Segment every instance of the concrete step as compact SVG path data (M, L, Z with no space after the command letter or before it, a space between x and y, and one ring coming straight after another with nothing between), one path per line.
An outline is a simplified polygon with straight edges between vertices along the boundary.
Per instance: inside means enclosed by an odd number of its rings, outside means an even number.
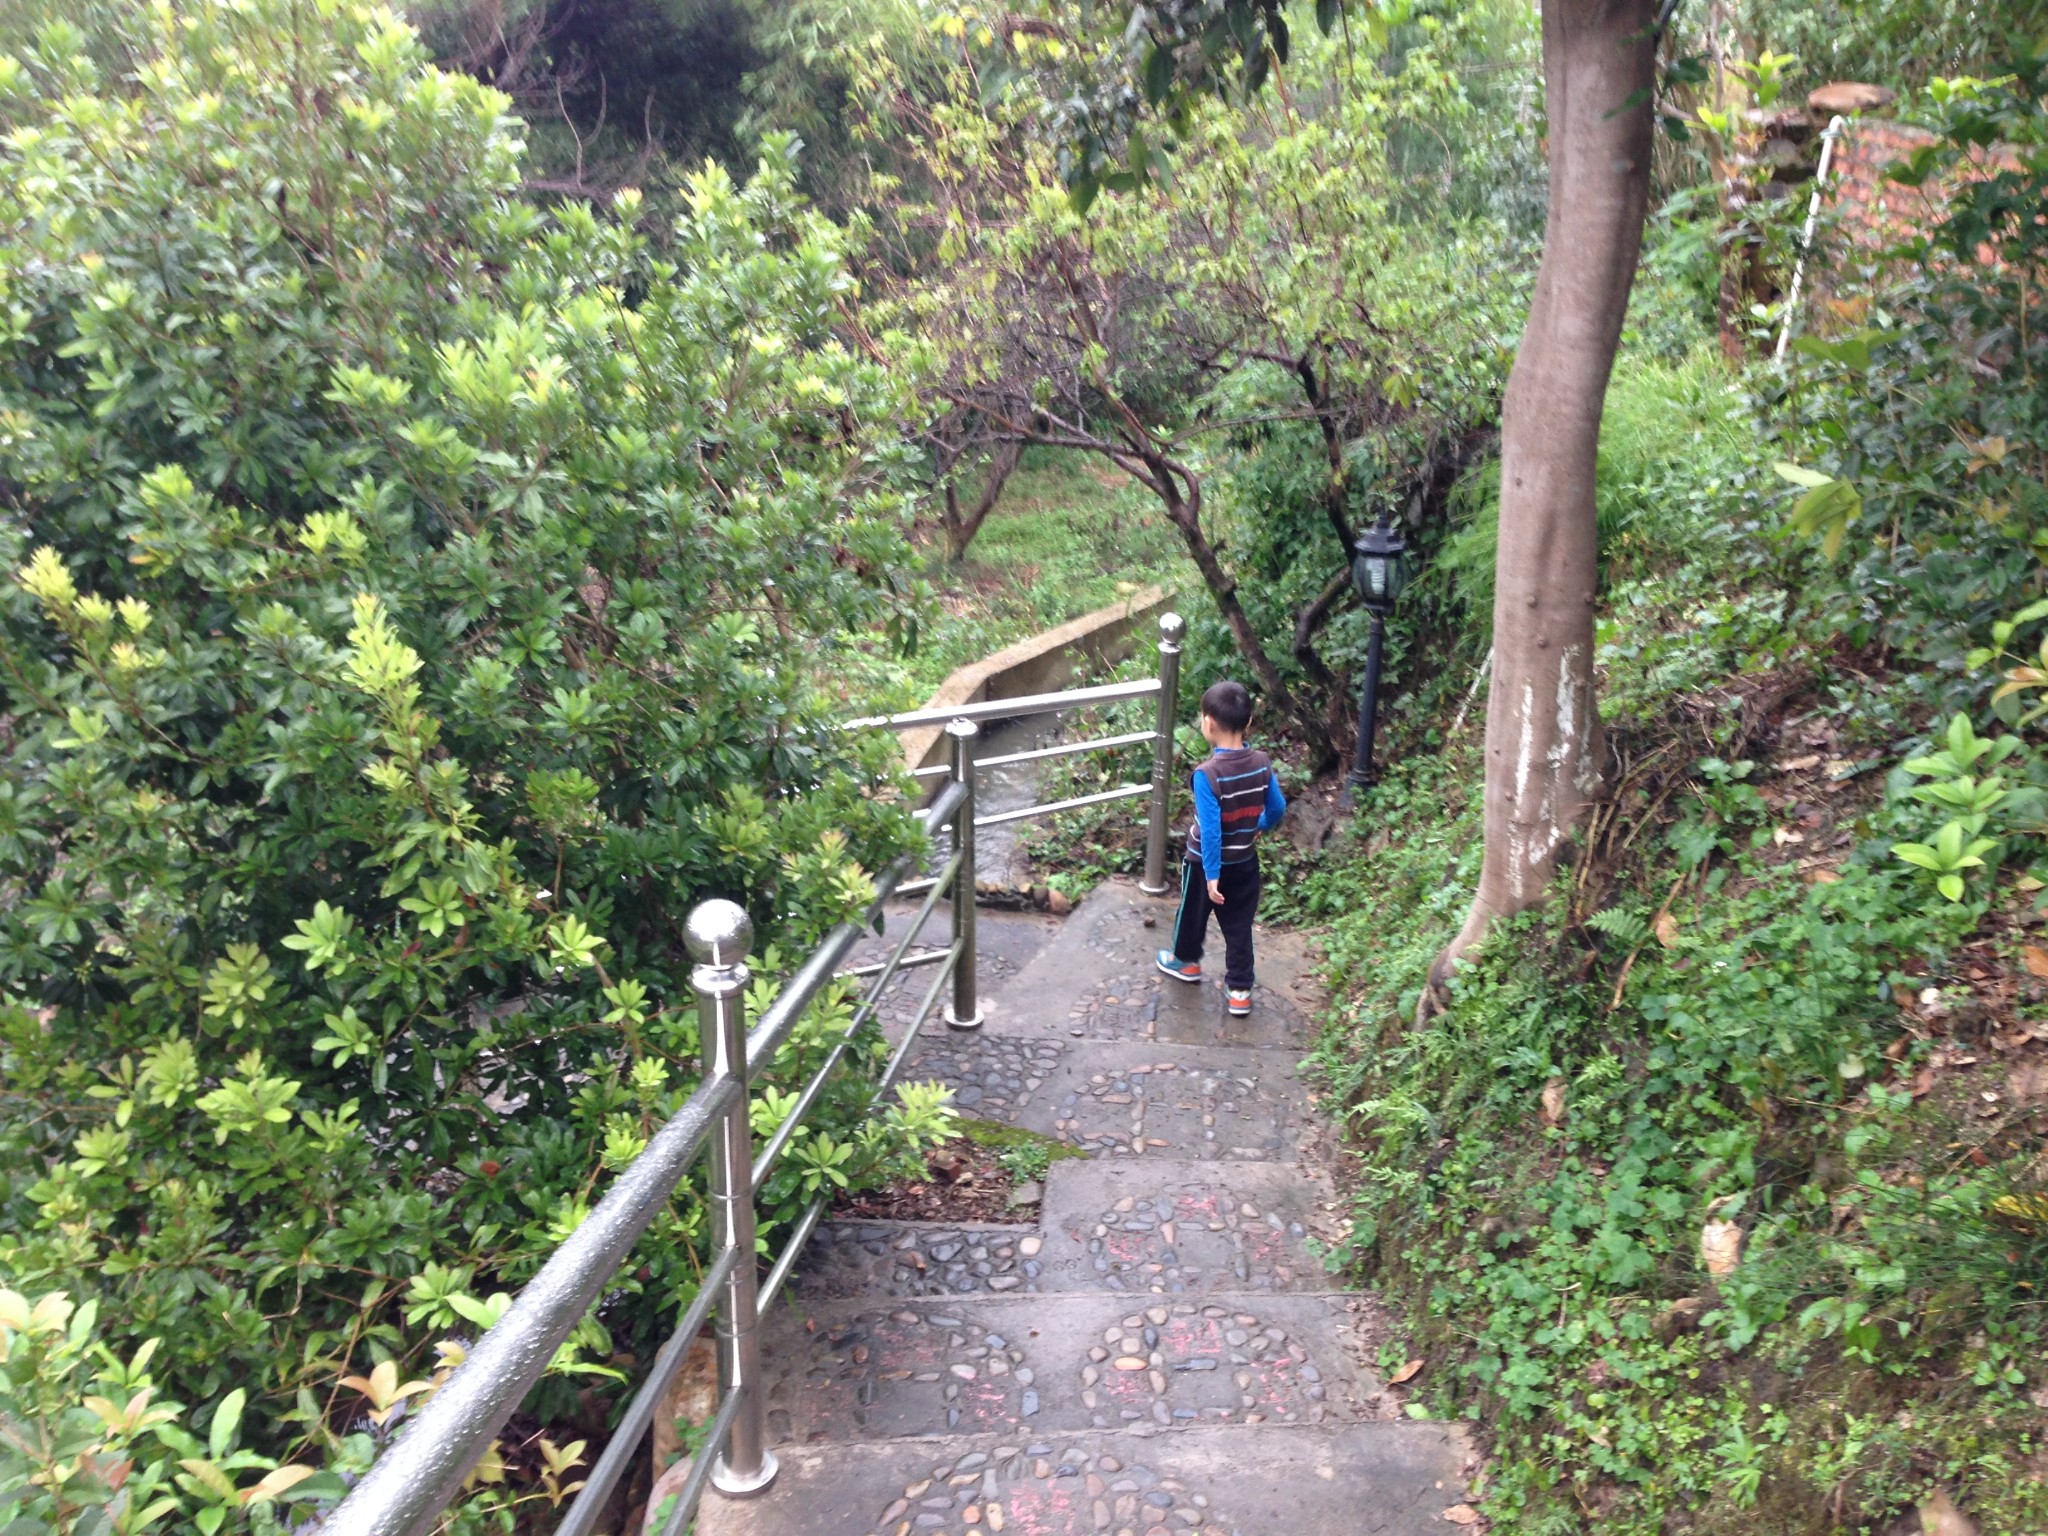
M1312 1236L1327 1228L1332 1195L1326 1178L1305 1166L1287 1162L1190 1163L1149 1158L1060 1162L1049 1173L1044 1209L1045 1240L1037 1257L1044 1267L1043 1289L1167 1295L1237 1292L1317 1291L1327 1288L1324 1266L1309 1249Z
M1037 1131L1104 1157L1146 1156L1168 1159L1291 1159L1312 1135L1306 1094L1292 1051L1117 1041L1086 1041L959 1035L926 1037L905 1068L908 1080L947 1082L964 1112Z
M1089 1291L1128 1295L1199 1295L1212 1293L1317 1291L1327 1288L1324 1267L1308 1246L1315 1235L1329 1236L1331 1193L1323 1176L1299 1164L1272 1162L1195 1162L1132 1158L1057 1162L1049 1173L1038 1224L827 1223L816 1233L792 1282L792 1293L806 1301Z
M1129 880L1111 880L1090 894L1043 947L993 994L985 1011L987 1033L1304 1051L1314 1040L1314 964L1300 938L1289 932L1262 930L1258 936L1258 967L1252 1015L1232 1019L1223 1008L1221 937L1212 933L1205 980L1197 986L1167 979L1155 967L1156 952L1170 943L1178 896L1148 897Z
M1177 1536L1197 1530L1217 1536L1442 1536L1444 1509L1459 1504L1471 1450L1458 1427L1409 1421L1321 1425L1245 1425L1040 1435L1027 1431L933 1440L894 1440L782 1448L780 1477L761 1497L743 1502L707 1496L696 1525L702 1536L980 1536L984 1532L1060 1536Z
M1382 1386L1353 1347L1353 1299L1338 1295L1223 1295L1184 1299L1066 1295L961 1298L918 1303L828 1302L777 1309L763 1328L770 1429L776 1443L804 1443L1013 1430L1038 1434L1150 1424L1164 1428L1219 1424L1351 1422L1377 1416Z

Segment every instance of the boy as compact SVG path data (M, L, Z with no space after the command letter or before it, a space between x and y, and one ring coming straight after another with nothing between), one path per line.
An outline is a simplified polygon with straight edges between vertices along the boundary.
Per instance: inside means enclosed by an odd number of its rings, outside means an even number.
M1233 681L1220 681L1204 692L1200 707L1200 731L1214 751L1192 774L1195 815L1189 831L1183 867L1183 895L1176 920L1172 948L1158 951L1157 967L1170 977L1195 984L1201 980L1200 961L1212 909L1224 937L1226 1004L1229 1015L1250 1014L1254 976L1252 926L1262 886L1255 846L1257 835L1279 824L1287 807L1269 756L1243 743L1253 710L1247 689Z

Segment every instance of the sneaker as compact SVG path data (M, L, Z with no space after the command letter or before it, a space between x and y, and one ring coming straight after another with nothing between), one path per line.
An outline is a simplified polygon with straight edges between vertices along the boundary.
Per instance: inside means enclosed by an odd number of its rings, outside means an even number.
M1252 994L1250 989L1233 989L1227 989L1226 996L1227 1012L1233 1016L1246 1016L1252 1011Z
M1171 950L1163 949L1157 952L1156 961L1158 969L1168 976L1184 982L1197 983L1201 980L1201 969L1199 961L1184 961L1176 957Z

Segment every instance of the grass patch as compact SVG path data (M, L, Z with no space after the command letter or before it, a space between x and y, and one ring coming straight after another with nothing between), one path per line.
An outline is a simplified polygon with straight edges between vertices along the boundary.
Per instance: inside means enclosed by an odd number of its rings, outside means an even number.
M939 597L939 613L926 640L909 662L910 679L926 694L956 668L1031 635L1109 604L1146 586L1178 583L1186 574L1182 552L1150 496L1121 475L1075 453L1036 448L1028 453L963 561L953 566L936 557L928 573Z
M977 1147L996 1153L1005 1172L1020 1183L1042 1181L1053 1164L1062 1160L1087 1158L1086 1152L1069 1144L1020 1127L983 1120L962 1117L958 1123L962 1134Z
M986 1120L962 1116L956 1120L960 1133L978 1146L1005 1153L1016 1152L1034 1153L1042 1150L1047 1164L1070 1159L1085 1159L1088 1155L1084 1150L1025 1128Z

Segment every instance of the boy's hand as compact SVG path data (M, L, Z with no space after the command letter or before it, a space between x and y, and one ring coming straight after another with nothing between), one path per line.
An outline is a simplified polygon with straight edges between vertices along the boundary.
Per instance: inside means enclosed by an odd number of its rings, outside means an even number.
M1207 883L1208 893L1212 903L1219 906L1225 904L1225 899L1222 893L1219 880L1209 880Z

